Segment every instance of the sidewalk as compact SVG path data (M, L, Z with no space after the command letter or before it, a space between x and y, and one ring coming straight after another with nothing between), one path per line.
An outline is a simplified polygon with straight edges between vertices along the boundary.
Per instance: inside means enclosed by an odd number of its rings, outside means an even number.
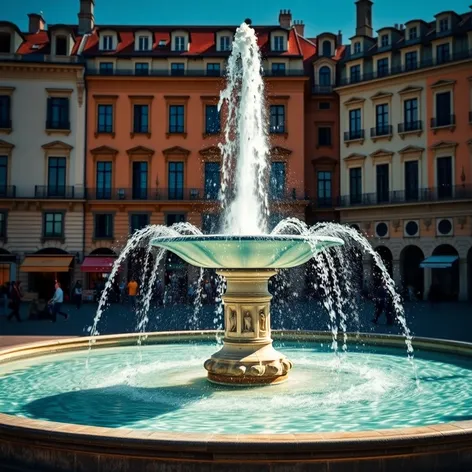
M96 304L84 304L79 311L74 305L63 305L64 311L70 315L67 321L59 316L56 324L46 321L27 321L28 305L24 304L21 309L21 316L24 321L20 324L15 320L8 322L5 316L0 316L0 347L20 343L38 341L50 338L84 336L88 336L88 327L92 325L97 306ZM408 326L414 336L433 337L472 342L472 303L447 303L435 305L421 302L405 304L405 309ZM329 320L325 310L315 302L291 302L285 305L273 305L272 310L272 329L327 330ZM150 310L147 331L185 330L192 329L215 329L214 318L214 306L204 306L198 317L198 326L192 326L190 321L193 317L193 307L186 305L180 305ZM137 331L137 317L129 306L113 304L103 315L98 325L99 334L133 333ZM399 326L387 327L383 316L377 325L372 324L373 304L367 303L359 313L360 331L367 332L402 334ZM348 331L356 331L352 312L348 321Z

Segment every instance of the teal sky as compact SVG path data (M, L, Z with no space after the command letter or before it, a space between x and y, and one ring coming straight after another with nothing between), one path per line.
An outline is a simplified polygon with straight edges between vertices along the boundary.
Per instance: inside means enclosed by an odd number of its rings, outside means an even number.
M336 32L341 28L345 39L352 35L355 25L355 9L354 0L332 0L318 2L305 0L236 0L226 2L221 0L180 0L173 2L154 0L95 0L95 16L97 24L179 24L183 25L224 24L239 24L246 18L251 18L254 24L277 24L279 10L291 8L293 19L303 20L306 26L306 36L313 36L324 31ZM436 13L452 8L459 13L469 12L472 0L452 0L448 2L441 0L374 0L374 12L373 16L375 29L397 23L403 23L411 19L418 18L431 21ZM27 13L42 11L47 23L76 23L80 0L22 0L18 3L13 0L3 0L0 12L0 19L14 22L24 31L27 27Z

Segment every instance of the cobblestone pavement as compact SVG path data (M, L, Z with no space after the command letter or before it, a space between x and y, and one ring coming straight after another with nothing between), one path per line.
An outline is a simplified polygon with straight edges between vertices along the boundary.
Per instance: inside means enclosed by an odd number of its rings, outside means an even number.
M92 324L96 312L97 304L84 304L79 311L72 305L64 305L64 309L69 315L67 322L60 316L57 322L27 320L28 308L26 304L21 308L22 324L15 320L8 322L5 316L0 316L0 347L20 343L38 341L49 338L83 336L88 334L87 328ZM433 337L472 342L472 303L448 303L433 305L422 302L405 304L406 317L409 328L414 336ZM328 330L328 316L325 309L316 302L291 302L284 304L275 304L272 308L272 329ZM193 307L186 305L177 305L168 307L152 308L149 316L150 320L147 331L185 330L194 328L205 329L215 329L215 307L208 305L203 307L198 317L198 325L192 325ZM127 305L113 304L104 314L98 325L98 331L102 334L131 333L136 331L137 321L136 313ZM358 312L359 322L359 331L398 334L402 333L399 326L386 326L384 316L376 326L371 322L374 306L367 301ZM348 331L356 331L356 324L354 320L354 313L349 313Z

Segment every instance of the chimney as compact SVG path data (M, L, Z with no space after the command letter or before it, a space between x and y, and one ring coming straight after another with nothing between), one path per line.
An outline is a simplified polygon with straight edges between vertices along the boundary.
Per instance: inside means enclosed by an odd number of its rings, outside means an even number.
M79 23L78 30L79 34L85 34L89 33L93 30L94 26L94 8L95 0L80 0L80 10L78 16Z
M356 3L356 36L366 36L371 38L373 37L372 18L372 8L373 2L370 0L357 0Z
M289 29L291 27L292 23L292 17L291 10L280 10L279 17L279 25L283 28Z
M394 24L394 28L398 30L399 28L399 24Z
M343 40L342 31L340 30L338 31L337 40L337 47L338 47L342 46L343 42Z
M293 26L299 36L304 36L304 30L305 26L302 20L294 20Z
M32 14L28 14L29 20L29 25L28 32L31 33L36 33L39 31L44 31L46 22L45 21L41 14L31 13Z

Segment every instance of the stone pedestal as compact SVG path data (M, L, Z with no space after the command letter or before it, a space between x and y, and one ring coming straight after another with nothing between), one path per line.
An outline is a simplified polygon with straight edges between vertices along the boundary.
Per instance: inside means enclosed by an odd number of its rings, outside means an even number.
M208 380L215 383L234 385L251 385L279 383L287 379L292 363L283 355L274 349L272 345L270 322L270 302L272 297L268 290L268 281L270 277L276 274L276 270L219 270L218 274L225 277L227 282L227 290L223 297L225 334L223 348L205 362L204 366L208 373Z

